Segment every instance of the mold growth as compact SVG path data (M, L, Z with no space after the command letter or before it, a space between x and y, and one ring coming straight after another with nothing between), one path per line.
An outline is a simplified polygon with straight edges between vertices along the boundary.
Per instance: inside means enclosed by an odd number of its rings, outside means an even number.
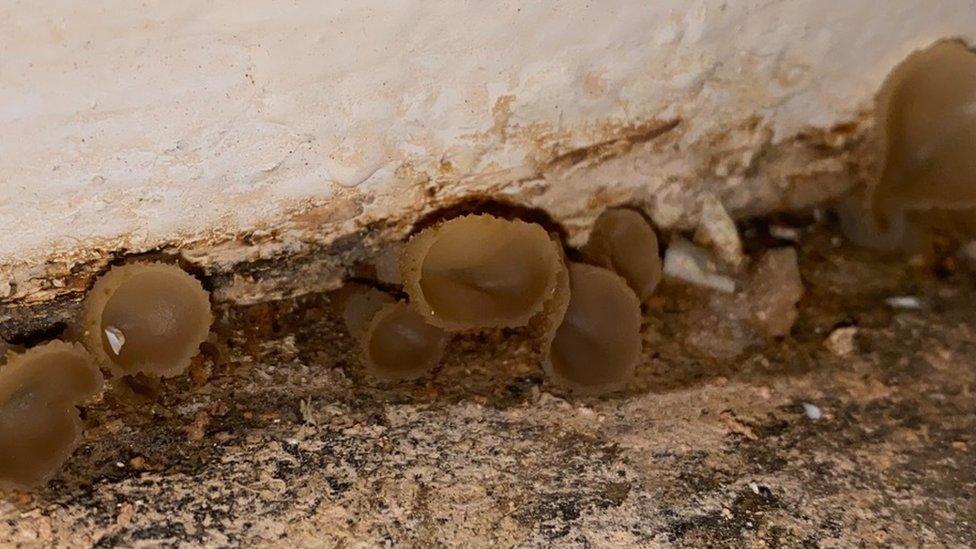
M419 378L430 372L440 361L449 338L445 331L429 324L406 303L398 302L391 296L378 290L358 285L352 285L342 290L339 297L343 318L349 333L358 339L365 368L370 375L383 380L403 380Z
M176 266L158 263L133 263L114 268L97 281L84 302L80 331L83 341L99 362L118 375L144 374L162 377L170 377L183 373L208 335L212 319L209 296L197 279Z
M401 271L405 289L415 310L434 325L447 330L460 331L524 326L542 310L555 291L562 262L561 248L541 226L519 220L507 220L488 215L469 215L448 220L418 233L405 246L401 260Z
M657 236L653 228L640 213L628 209L609 209L602 213L596 220L588 241L581 249L581 253L587 262L612 270L624 278L642 303L650 296L661 280L662 268Z
M54 341L11 356L7 364L0 368L0 488L30 488L40 486L53 476L70 455L80 441L82 425L76 405L99 394L103 386L103 378L88 352L81 345Z
M568 266L570 291L569 303L562 321L554 335L544 363L546 372L554 382L571 390L590 393L614 391L623 388L632 375L641 354L641 309L637 296L622 277L605 268L579 263L572 263Z

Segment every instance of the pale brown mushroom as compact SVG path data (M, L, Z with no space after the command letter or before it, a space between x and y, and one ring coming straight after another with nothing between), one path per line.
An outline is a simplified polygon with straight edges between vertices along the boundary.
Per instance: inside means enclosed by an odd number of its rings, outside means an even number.
M470 215L452 219L425 230L411 238L405 247L401 261L402 278L413 308L431 324L450 331L460 331L523 326L545 309L545 305L556 294L562 263L562 249L540 225L516 220L507 220L488 215Z
M877 105L879 138L883 167L872 195L872 211L884 224L907 211L946 210L967 210L970 218L976 203L976 81L976 54L960 41L944 41L912 54L893 71L886 81L879 96Z
M582 247L581 252L587 262L612 270L624 278L643 303L650 296L661 280L662 276L662 265L657 236L653 228L641 214L632 210L620 208L606 210L596 220L587 243Z
M78 445L82 432L82 425L76 405L96 396L103 390L103 378L92 358L82 345L54 341L11 356L6 365L0 368L0 488L34 488L42 485L56 473Z
M391 296L376 289L355 285L339 294L344 307L343 316L348 332L359 340L362 360L368 374L383 380L404 380L422 377L435 368L440 361L449 338L445 331L429 324L406 303L398 302Z
M80 329L82 340L99 362L118 375L143 374L160 377L171 377L184 372L208 335L213 318L208 294L197 279L176 266L159 263L132 263L114 268L99 279L86 297Z
M346 284L331 295L338 308L348 332L355 338L361 338L371 320L384 305L397 302L395 298L389 294L378 289L361 284L353 282Z
M564 316L552 339L544 361L545 371L553 382L571 390L584 393L601 393L622 389L632 376L641 354L641 318L640 303L633 291L622 277L605 268L572 262L568 267L570 291L569 303Z

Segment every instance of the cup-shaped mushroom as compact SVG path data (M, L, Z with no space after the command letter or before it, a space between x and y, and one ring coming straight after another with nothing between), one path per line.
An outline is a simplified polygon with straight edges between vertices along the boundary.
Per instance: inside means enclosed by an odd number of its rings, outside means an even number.
M355 338L360 339L370 322L383 306L397 301L390 295L378 289L356 283L348 283L332 294L334 300L338 307L347 330Z
M877 109L878 115L879 143L882 147L883 165L880 179L874 189L872 207L881 220L905 210L944 209L951 210L976 208L976 79L976 53L959 41L945 41L913 54L892 71L879 95Z
M650 296L661 280L662 276L662 265L657 236L653 228L643 216L632 210L620 208L606 210L596 220L588 241L581 251L587 262L612 270L624 278L642 302Z
M544 309L546 303L556 292L562 261L561 248L540 225L516 220L507 220L488 215L471 215L452 219L418 233L405 246L401 262L402 278L413 307L431 324L450 331L459 331L524 326Z
M385 380L401 380L414 379L424 376L437 366L442 357L449 338L447 332L427 323L425 319L404 302L386 303L374 314L360 337L363 360L368 373L377 378Z
M551 341L544 364L545 370L553 382L572 390L585 393L601 393L622 389L632 376L641 354L641 316L640 303L633 291L622 277L605 268L572 262L569 266L570 300L564 316Z
M196 278L176 266L158 263L132 263L114 268L99 279L85 299L81 330L84 343L99 361L117 375L143 374L160 377L171 377L184 372L208 335L213 318L208 294Z
M81 438L82 425L76 405L99 394L103 386L102 375L89 354L81 345L55 341L11 357L6 365L0 368L0 488L32 488L40 486L53 476L73 452Z

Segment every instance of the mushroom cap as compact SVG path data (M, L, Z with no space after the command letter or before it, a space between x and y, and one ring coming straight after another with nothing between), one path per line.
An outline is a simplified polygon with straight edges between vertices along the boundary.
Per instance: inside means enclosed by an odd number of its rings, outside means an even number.
M641 316L640 303L633 291L622 277L605 268L579 263L570 263L569 267L570 298L564 317L553 337L544 362L544 369L553 382L573 391L585 393L602 393L622 389L631 378L641 354Z
M516 220L501 219L490 215L469 215L452 219L418 233L406 244L401 261L401 271L405 289L415 310L431 324L449 331L461 331L524 326L544 309L546 303L556 292L562 261L561 248L540 225Z
M641 302L645 301L653 292L662 279L662 264L657 236L654 230L645 218L636 211L623 208L615 208L604 211L596 220L587 243L580 249L587 262L612 270L624 278L637 295Z
M82 425L76 405L99 394L103 387L103 376L83 345L54 341L12 356L7 364L0 369L0 488L32 488L42 485L53 476L78 445L82 432Z
M872 207L877 218L884 220L903 211L936 208L955 210L976 208L976 96L976 54L960 41L944 41L912 54L894 69L886 81L878 98L878 142L883 165L878 182L873 188Z
M364 362L368 373L380 379L389 380L402 380L418 378L430 372L440 361L449 338L445 331L429 324L415 311L404 302L384 304L368 323L362 336L361 343Z
M170 377L183 373L198 352L199 345L207 338L213 318L208 294L197 279L177 266L160 263L131 263L113 268L97 281L85 299L80 331L82 340L98 361L116 375L143 374L161 377Z

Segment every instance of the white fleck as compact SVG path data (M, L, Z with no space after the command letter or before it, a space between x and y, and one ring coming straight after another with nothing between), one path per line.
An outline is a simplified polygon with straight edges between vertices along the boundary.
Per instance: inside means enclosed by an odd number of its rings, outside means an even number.
M667 276L700 286L706 287L727 293L734 293L736 285L733 279L718 272L718 267L707 251L697 247L683 238L675 237L671 242L665 254L663 272Z
M821 409L817 406L813 404L809 403L802 403L803 408L806 415L810 420L816 421L822 419L822 413Z
M920 299L914 296L894 296L885 299L885 303L889 306L896 309L917 310L922 309L922 303Z
M750 489L754 492L753 493L758 495L760 493L759 486L754 482L750 482L749 485Z
M798 242L800 237L800 231L796 228L779 225L771 225L769 228L769 234L775 238L792 242Z
M122 348L126 341L124 333L119 329L113 326L107 326L104 331L110 346L115 355L119 355Z

